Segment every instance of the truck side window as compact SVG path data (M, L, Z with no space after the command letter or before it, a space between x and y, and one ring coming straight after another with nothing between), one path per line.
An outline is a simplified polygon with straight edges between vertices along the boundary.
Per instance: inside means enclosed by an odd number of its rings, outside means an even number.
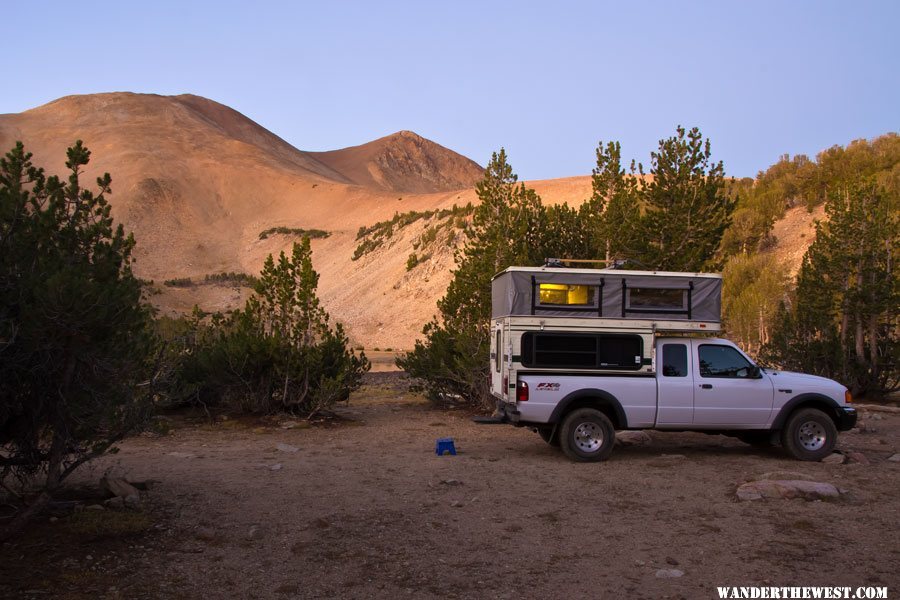
M501 372L502 356L501 345L502 339L502 330L498 329L496 333L495 348L496 348L495 357L495 368L496 372Z
M729 346L707 344L699 346L699 369L701 377L720 378L748 378L751 365L736 349Z
M688 372L687 348L685 344L663 344L663 376L670 377L686 377Z

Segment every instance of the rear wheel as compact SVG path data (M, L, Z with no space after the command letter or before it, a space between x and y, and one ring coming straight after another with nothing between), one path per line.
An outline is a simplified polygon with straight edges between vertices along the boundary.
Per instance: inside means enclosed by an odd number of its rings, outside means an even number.
M837 429L831 418L820 410L811 408L797 410L789 417L781 435L782 445L793 458L806 461L818 461L828 456L833 452L837 438Z
M598 410L589 408L582 408L574 411L567 415L563 421L559 433L559 441L563 451L570 459L581 462L593 462L605 460L611 454L615 440L615 429L607 416Z

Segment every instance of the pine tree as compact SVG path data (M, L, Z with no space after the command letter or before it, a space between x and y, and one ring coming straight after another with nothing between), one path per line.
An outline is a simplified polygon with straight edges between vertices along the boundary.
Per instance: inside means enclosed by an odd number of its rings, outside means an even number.
M195 343L179 368L182 388L203 398L206 403L215 405L228 404L245 412L266 413L282 411L311 416L348 397L360 384L362 374L371 367L364 354L355 355L340 322L332 325L316 294L318 275L312 265L310 240L306 237L293 245L291 255L281 252L277 259L268 255L253 294L242 309L227 317L216 315L209 326L195 321Z
M8 486L15 477L24 482L43 474L40 490L0 532L0 540L18 531L50 498L68 476L82 464L109 451L113 444L145 423L155 388L155 373L149 364L154 344L149 332L150 310L141 300L141 285L131 272L134 239L113 222L107 197L112 192L109 173L97 179L98 194L82 187L80 180L83 167L89 163L90 153L80 140L67 151L68 180L64 182L33 166L21 142L0 161L0 481Z
M398 360L398 365L410 374L433 399L455 394L477 407L490 403L488 371L489 335L491 311L491 279L495 274L512 265L540 265L550 256L578 256L589 243L589 235L576 211L565 206L544 207L535 191L520 183L508 162L506 152L502 149L493 156L476 188L481 203L476 207L465 245L456 255L457 269L445 295L438 303L440 318L433 319L423 330L424 340L417 341L414 350Z
M900 249L900 194L886 190L869 179L864 179L833 193L825 207L828 220L817 224L816 239L807 252L797 279L797 287L793 305L783 307L772 343L765 348L767 358L776 364L820 374L843 381L855 394L882 393L900 385L897 361L900 295L894 263Z
M633 162L631 168L631 173L627 176L621 164L621 147L619 142L610 142L605 145L600 142L596 151L596 165L592 173L592 197L580 207L579 214L592 235L588 251L590 256L603 259L610 263L616 259L625 259L636 255L640 246L640 233L638 229L640 214L637 181Z
M651 169L648 177L640 164L641 181L638 185L639 201L642 213L633 236L641 244L630 257L651 270L700 271L718 268L717 252L724 233L730 224L735 201L724 192L724 168L722 162L712 163L710 144L696 127L688 131L679 126L676 135L660 141L658 152L651 152Z

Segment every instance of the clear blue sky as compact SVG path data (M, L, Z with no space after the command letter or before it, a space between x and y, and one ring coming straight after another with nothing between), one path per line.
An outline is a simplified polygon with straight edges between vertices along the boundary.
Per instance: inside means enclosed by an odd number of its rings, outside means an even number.
M712 140L714 158L724 160L728 174L750 177L785 153L815 153L831 145L900 129L900 2L839 1L715 2L276 2L181 1L17 2L4 6L4 75L0 81L0 113L19 112L65 95L110 91L199 94L232 106L303 150L326 150L357 144L407 128L485 164L492 151L504 146L521 178L537 179L590 173L598 140L621 140L625 157L647 161L658 140L673 133L676 125L697 126Z

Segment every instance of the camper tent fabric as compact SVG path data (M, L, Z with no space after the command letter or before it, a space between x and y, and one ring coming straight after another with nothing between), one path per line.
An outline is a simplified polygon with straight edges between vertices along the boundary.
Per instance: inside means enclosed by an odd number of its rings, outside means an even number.
M717 276L704 276L685 274L627 272L611 270L588 271L547 268L536 268L532 270L508 270L496 275L492 282L492 317L531 315L680 320L721 322L721 278ZM644 307L638 309L630 304L628 294L636 288L658 290L685 290L684 298L689 298L689 306L683 306L684 310L654 310ZM572 306L541 304L539 293L541 283L594 287L589 303Z

